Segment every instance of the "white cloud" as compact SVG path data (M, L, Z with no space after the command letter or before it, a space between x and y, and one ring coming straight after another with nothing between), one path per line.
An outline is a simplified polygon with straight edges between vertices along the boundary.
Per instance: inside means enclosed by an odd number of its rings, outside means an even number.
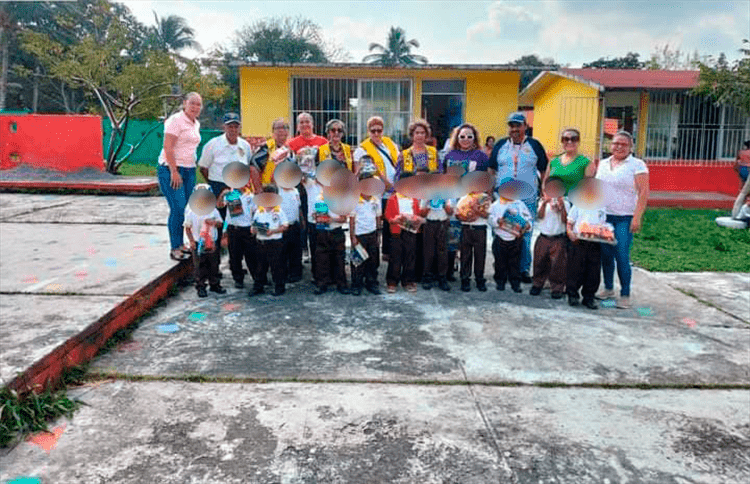
M523 4L511 3L504 0L498 0L489 6L488 10L487 19L475 23L466 28L467 40L474 41L487 34L498 36L502 34L511 34L513 26L526 23L537 24L541 22L541 17L528 8L534 4L527 3ZM545 6L545 2L539 2L539 5Z

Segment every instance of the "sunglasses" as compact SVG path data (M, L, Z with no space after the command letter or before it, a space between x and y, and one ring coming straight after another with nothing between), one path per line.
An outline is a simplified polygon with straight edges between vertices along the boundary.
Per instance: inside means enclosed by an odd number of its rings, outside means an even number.
M473 140L474 138L474 136L472 135L459 135L459 139L469 139Z
M332 128L328 130L330 131L328 132L337 133L343 133L343 129L337 128Z
M374 128L369 130L370 133L382 133L383 131L383 129Z
M575 137L562 137L561 140L562 143L573 142L579 142L580 140L581 139L577 136L573 136Z

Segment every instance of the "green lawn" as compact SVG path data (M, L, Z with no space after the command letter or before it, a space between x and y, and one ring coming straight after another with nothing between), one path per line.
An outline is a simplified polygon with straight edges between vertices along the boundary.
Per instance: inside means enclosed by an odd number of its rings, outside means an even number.
M728 211L720 210L662 208L653 208L646 211L641 232L635 235L630 257L636 265L652 271L685 272L709 271L724 272L750 272L750 231L724 228L717 226L714 220L717 216L729 215Z
M155 165L143 164L135 164L125 163L119 167L119 173L124 176L149 177L157 177L157 168ZM201 174L198 170L196 173L197 177L196 183L207 183Z

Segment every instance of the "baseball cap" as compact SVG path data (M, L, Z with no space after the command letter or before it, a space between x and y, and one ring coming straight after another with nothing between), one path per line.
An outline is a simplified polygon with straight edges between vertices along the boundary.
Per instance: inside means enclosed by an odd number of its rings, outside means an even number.
M223 117L223 124L229 124L234 123L241 124L240 121L240 116L236 113L229 112L231 113L226 113Z
M527 122L525 115L521 112L514 112L508 117L507 122L508 124L513 123L517 123L526 124Z

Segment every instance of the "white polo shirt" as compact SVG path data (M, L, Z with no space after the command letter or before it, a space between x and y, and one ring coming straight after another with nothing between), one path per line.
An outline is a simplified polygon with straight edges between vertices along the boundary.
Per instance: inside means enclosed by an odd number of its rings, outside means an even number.
M203 149L199 164L203 168L208 168L208 178L212 181L223 181L223 170L225 166L232 162L238 161L249 166L252 153L252 148L248 142L239 136L236 144L230 144L225 133L208 141Z
M360 197L359 201L352 214L355 221L355 235L362 235L371 233L377 230L377 217L382 216L382 204L379 198L373 197L367 200L362 197Z
M299 222L299 217L301 202L299 191L295 188L290 189L280 188L278 194L282 197L281 208L284 213L289 224L293 224Z
M625 216L634 214L637 203L637 192L635 182L635 175L644 173L648 173L648 169L644 161L635 157L631 154L613 170L611 166L611 157L601 160L596 173L596 177L606 183L606 198L607 202L606 213L610 215L618 215Z
M271 230L277 229L288 224L286 217L283 211L278 206L273 208L268 208L258 207L253 217L253 223L268 224L268 229ZM259 241L278 240L282 239L283 233L275 233L269 236L258 231L256 236Z

